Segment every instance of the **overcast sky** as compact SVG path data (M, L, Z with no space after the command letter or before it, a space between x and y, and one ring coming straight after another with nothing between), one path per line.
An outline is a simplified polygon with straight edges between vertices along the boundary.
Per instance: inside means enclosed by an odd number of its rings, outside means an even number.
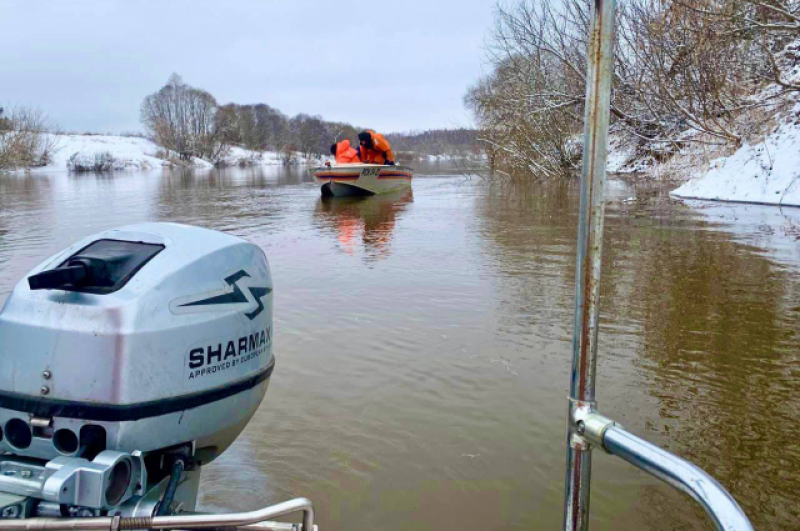
M371 0L367 2L320 0L0 0L0 106L17 104L40 107L65 131L118 132L140 130L139 107L142 99L162 86L173 71L179 73L187 83L210 91L220 103L266 103L290 116L302 112L389 132L470 125L470 117L461 100L467 87L481 75L484 63L483 42L492 25L493 0Z

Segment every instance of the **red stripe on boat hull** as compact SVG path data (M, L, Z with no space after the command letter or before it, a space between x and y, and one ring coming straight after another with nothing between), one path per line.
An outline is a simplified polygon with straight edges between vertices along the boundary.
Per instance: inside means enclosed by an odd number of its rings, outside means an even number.
M351 181L359 178L362 175L358 173L354 174L344 175L336 173L327 173L320 175L316 175L316 179L331 179L335 181Z

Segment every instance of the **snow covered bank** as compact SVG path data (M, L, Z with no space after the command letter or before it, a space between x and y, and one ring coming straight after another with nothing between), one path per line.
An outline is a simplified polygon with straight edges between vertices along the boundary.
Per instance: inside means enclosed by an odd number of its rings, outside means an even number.
M463 151L456 151L435 155L422 153L415 151L393 150L395 157L399 164L409 163L414 161L435 163L444 162L479 161L485 161L488 157L483 153L476 154L471 152Z
M66 134L54 136L56 143L56 150L47 166L31 169L35 172L70 171L148 170L176 166L175 162L162 158L164 150L149 140L143 138L106 135L87 135ZM285 156L276 152L256 152L233 146L229 149L226 155L222 158L221 165L232 166L268 166L286 164ZM214 167L213 163L194 157L189 165L194 168L205 169ZM306 164L305 159L294 153L288 161L293 164Z
M779 70L780 81L754 87L746 105L735 117L731 133L741 139L738 149L729 142L706 136L698 128L688 128L676 135L673 143L665 141L654 142L630 137L624 139L620 134L612 135L608 163L609 172L642 174L657 181L662 179L683 183L670 194L678 198L793 206L800 206L800 92L785 87L800 86L800 37L789 44L779 53L773 66Z
M457 154L441 154L439 155L421 155L419 158L420 161L437 162L446 162L461 161L478 160L482 161L487 159L485 154L476 155L470 154L471 155Z
M677 197L701 199L800 206L800 123L785 123L765 138L763 142L755 144L745 144L732 155L712 161L708 172L698 178L692 179L675 190L670 194Z
M316 165L321 165L323 161L322 157L313 157L309 160L304 158L300 153L293 153L287 158L286 154L273 151L258 152L249 150L236 146L231 146L220 161L220 165L225 166L271 166L288 164L293 165L303 165L307 164Z
M33 169L33 171L52 171L101 169L110 170L137 169L148 169L157 168L169 163L155 156L160 148L148 140L142 138L99 135L55 135L56 148L55 153L47 166Z

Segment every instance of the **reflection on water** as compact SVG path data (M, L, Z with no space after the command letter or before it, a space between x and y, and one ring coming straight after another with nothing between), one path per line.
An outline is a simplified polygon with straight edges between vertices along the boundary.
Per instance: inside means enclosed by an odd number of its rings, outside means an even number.
M601 409L634 431L687 458L716 476L742 504L757 527L791 529L800 514L798 499L800 452L791 442L800 405L800 347L796 336L800 330L799 245L791 227L800 227L800 210L784 212L759 206L738 206L736 237L726 230L728 226L697 215L706 205L686 205L657 197L626 199L610 204L606 226L601 293L601 338L598 392ZM574 289L574 227L579 198L558 187L522 199L488 194L479 206L485 239L497 246L484 257L495 278L502 334L515 344L527 336L526 348L541 355L544 366L553 342L569 341ZM626 505L633 499L649 529L701 528L705 518L696 506L676 514L670 492L635 485L638 496L621 495L627 487L614 484L614 464L603 462L593 478L594 492L610 490L618 497L610 505ZM775 249L744 246L739 240L754 241L774 240ZM767 224L764 217L777 216ZM657 408L654 416L648 406Z
M397 219L406 209L408 203L413 202L413 190L409 189L387 194L365 197L320 197L314 215L325 232L334 232L344 252L353 255L362 247L367 261L384 258L389 255L393 233Z
M517 197L430 167L418 170L412 192L366 198L323 199L304 168L95 175L0 176L0 302L30 267L81 237L107 228L148 220L187 222L240 235L261 246L269 257L275 283L276 371L264 405L232 449L205 471L201 496L204 506L242 511L301 495L314 499L322 529L543 529L561 526L564 458L564 420L571 353L577 190L568 186L543 187ZM634 432L700 464L732 491L758 529L795 529L800 518L800 446L794 443L800 400L800 210L674 202L660 189L633 188L610 182L602 283L598 398L601 410ZM706 517L686 499L620 461L598 453L593 464L592 529L639 530L708 529Z

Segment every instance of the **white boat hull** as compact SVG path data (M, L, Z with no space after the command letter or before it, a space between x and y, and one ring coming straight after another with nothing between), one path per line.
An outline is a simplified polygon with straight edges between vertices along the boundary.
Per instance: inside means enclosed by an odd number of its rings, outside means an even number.
M358 195L372 195L381 194L403 189L410 188L413 175L411 168L404 166L390 166L370 164L342 164L316 168L311 171L316 183L321 186L322 195L338 197Z

